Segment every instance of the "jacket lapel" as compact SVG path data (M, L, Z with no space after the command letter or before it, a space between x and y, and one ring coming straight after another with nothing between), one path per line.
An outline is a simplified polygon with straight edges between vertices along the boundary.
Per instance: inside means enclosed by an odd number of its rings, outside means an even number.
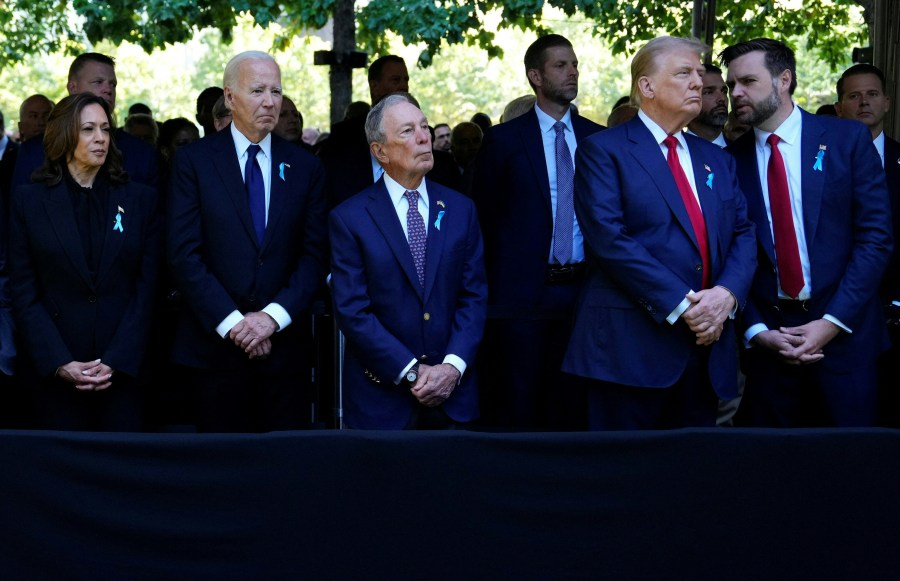
M823 157L821 170L814 169L816 158L821 146L828 147L824 130L820 124L816 121L814 116L801 110L803 121L801 143L801 166L803 217L805 235L808 248L812 248L815 239L822 203L822 199L825 182L825 168L834 160L829 160L827 148Z
M727 150L735 156L738 181L747 202L748 216L756 226L758 244L762 247L772 265L776 264L774 252L774 243L762 191L756 149L755 132L751 129L732 144Z
M645 170L657 187L661 195L685 233L699 250L699 246L691 222L672 173L665 158L661 153L660 146L653 138L652 134L640 118L636 117L627 124L626 130L631 144L631 153L639 165Z
M426 224L427 232L425 273L425 290L424 297L427 302L434 285L437 273L440 267L440 260L443 254L443 248L448 220L447 209L441 197L441 192L433 182L428 182L429 196L429 216ZM440 220L440 230L436 226L440 212L444 212Z
M128 215L127 210L129 205L124 195L123 188L115 186L110 186L109 203L107 211L108 219L106 223L104 234L104 242L97 277L98 286L110 271L126 237L131 231L129 218L134 214ZM121 219L122 231L114 230L116 223L116 216L121 208ZM132 212L136 212L136 207L131 207Z
M686 139L690 152L695 184L706 229L710 256L711 276L718 271L718 263L722 253L719 247L719 239L717 226L719 218L719 197L716 193L716 189L721 187L722 181L727 177L721 171L718 176L712 167L702 158L702 152L695 148L691 148L689 139ZM710 188L708 175L714 175Z
M52 227L59 241L75 270L89 288L93 288L94 284L90 277L85 255L75 219L67 187L64 180L53 187L44 205Z
M367 207L368 212L390 248L410 283L416 290L420 298L423 298L423 290L419 282L409 245L399 221L398 216L382 179L375 184L373 192L370 196L370 202ZM426 262L426 274L428 269Z
M221 179L225 194L234 204L240 221L243 225L248 236L258 247L259 243L253 223L243 179L234 142L231 136L230 127L214 135L216 155L212 161Z
M278 223L282 215L288 193L287 181L291 178L289 164L285 163L286 158L284 144L273 134L271 145L271 152L270 195L266 229L262 245L263 250L270 244Z
M525 121L521 127L520 139L524 145L529 164L532 169L536 182L541 189L542 195L548 214L552 216L552 206L548 173L543 144L543 139L536 112L532 108L524 117Z

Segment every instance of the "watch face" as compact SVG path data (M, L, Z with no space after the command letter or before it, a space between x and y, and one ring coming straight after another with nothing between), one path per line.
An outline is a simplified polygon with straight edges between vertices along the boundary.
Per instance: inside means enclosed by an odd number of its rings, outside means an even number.
M415 370L411 370L407 373L406 378L406 380L411 383L416 381L418 376L416 371Z

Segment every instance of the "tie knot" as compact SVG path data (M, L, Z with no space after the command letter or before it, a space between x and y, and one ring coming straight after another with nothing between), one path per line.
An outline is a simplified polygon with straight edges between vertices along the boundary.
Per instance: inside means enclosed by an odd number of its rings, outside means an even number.
M554 123L553 127L557 134L563 134L565 130L566 126L562 121L558 121Z
M261 149L261 147L257 144L250 144L247 149L247 153L249 158L254 158L258 154Z
M667 146L669 150L673 151L677 149L678 139L671 135L669 135L663 140L663 144Z
M767 143L773 148L777 146L777 145L781 140L781 138L777 135L773 133L767 138Z
M405 191L405 195L408 199L410 207L417 207L417 203L419 195L418 191Z

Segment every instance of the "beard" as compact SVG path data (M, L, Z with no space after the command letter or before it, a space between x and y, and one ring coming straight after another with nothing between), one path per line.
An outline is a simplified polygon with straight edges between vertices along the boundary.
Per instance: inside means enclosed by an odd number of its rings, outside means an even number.
M728 115L727 109L717 108L706 112L701 112L696 119L699 123L712 127L722 128L727 121Z
M751 109L747 110L738 111L733 101L731 106L735 112L736 118L742 123L755 127L761 124L771 117L778 109L781 106L782 102L773 84L772 92L763 100L757 102L747 101L739 103L738 106L749 104Z

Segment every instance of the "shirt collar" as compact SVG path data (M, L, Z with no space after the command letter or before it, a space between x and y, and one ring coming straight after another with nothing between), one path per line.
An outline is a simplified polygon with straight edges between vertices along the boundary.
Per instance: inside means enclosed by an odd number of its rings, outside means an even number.
M231 132L239 160L245 153L247 149L252 142L236 128L234 123L230 123ZM262 151L268 159L272 159L271 152L271 144L272 142L271 133L268 133L258 144Z
M392 178L386 171L383 175L385 185L391 200L395 207L399 204L407 189ZM428 209L428 200L426 180L423 178L419 186L415 189L419 194L419 198L420 208Z
M536 112L540 128L542 134L553 130L554 125L558 121L540 109L540 108L536 103L534 109ZM573 131L571 121L571 108L569 108L560 120L566 126L566 130Z
M882 160L884 166L885 152L885 135L883 131L875 138L874 138L873 142Z
M800 108L796 103L793 103L793 109L791 113L774 132L767 132L755 127L754 130L757 146L761 148L765 148L769 135L774 133L783 141L789 145L800 145L802 126L802 116Z
M665 139L669 134L646 114L641 108L638 112L638 116L640 119L650 131L656 143L662 146ZM687 148L686 142L681 131L678 131L671 136L676 138L682 148Z

